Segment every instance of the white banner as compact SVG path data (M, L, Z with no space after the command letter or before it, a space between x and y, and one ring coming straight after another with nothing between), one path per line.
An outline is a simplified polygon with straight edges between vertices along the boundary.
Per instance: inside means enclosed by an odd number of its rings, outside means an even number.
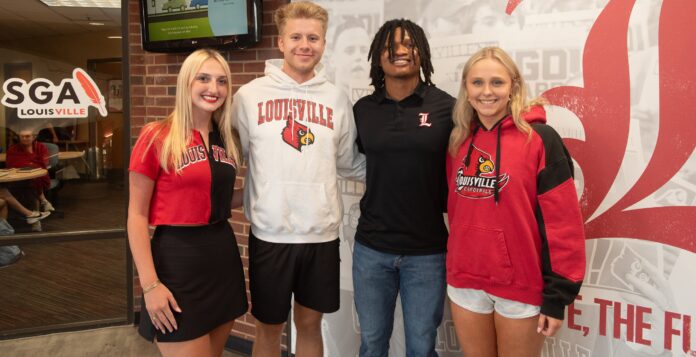
M362 19L370 39L360 48L369 48L369 42L384 20L405 16L422 25L429 37L436 85L457 97L463 63L480 47L497 44L511 54L527 79L530 95L548 98L549 123L563 136L576 164L576 184L586 225L587 273L580 296L567 311L562 331L546 341L543 356L686 356L696 349L696 334L692 320L696 318L696 288L693 283L696 270L696 228L692 222L696 214L696 160L693 155L696 137L692 105L696 102L696 70L691 62L696 55L692 38L696 31L692 16L696 11L696 1L658 0L442 0L421 1L413 0L358 1L326 0L318 2L332 13L325 61L337 82L347 90L353 101L370 92L368 72L354 71L348 80L339 76L341 48L331 48L338 19L357 17ZM359 326L352 301L351 254L362 184L343 181L344 221L341 237L342 307L338 313L326 316L324 327L327 356L357 356L359 341ZM437 351L442 356L461 356L448 312L439 331ZM402 321L396 321L390 356L404 356ZM361 52L366 65L367 53Z

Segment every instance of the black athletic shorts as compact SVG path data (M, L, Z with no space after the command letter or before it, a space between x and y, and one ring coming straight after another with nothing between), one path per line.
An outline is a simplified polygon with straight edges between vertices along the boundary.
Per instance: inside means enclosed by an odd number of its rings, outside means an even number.
M301 305L323 313L330 313L339 310L339 270L340 265L339 250L339 239L323 243L289 244L267 242L259 239L249 232L249 268L252 315L263 324L280 324L287 320L293 293L295 301Z

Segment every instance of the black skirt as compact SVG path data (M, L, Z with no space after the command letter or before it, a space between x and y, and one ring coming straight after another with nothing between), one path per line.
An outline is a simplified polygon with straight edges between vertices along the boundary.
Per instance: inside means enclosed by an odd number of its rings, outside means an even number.
M172 293L182 311L178 313L172 309L178 326L177 330L165 334L155 328L146 309L144 297L140 316L139 332L143 337L151 341L155 338L161 342L177 342L191 340L207 334L217 327L244 314L248 308L243 268L234 233L226 220L205 226L157 226L151 244L154 264L159 279Z

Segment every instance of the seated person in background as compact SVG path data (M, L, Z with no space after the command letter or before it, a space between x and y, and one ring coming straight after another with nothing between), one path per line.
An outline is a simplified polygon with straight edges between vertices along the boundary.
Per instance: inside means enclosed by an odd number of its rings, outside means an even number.
M39 131L36 139L40 142L46 142L57 143L60 139L54 127L51 123L46 123L45 127Z
M50 212L42 212L29 210L18 201L6 187L0 187L0 201L4 201L6 203L0 210L0 217L6 219L7 215L7 207L11 208L16 211L25 216L28 224L34 224L50 215ZM0 226L2 222L0 219Z
M73 126L66 123L66 120L48 119L47 118L46 122L36 128L40 128L36 137L36 140L40 142L47 142L56 144L62 141L69 141L73 139L72 131L75 130Z
M23 253L19 247L15 245L11 246L0 246L0 267L8 266L14 263L21 258ZM0 236L5 235L9 235L14 234L14 230L10 224L6 220L8 211L7 210L7 205L6 200L0 199Z
M33 167L46 169L48 165L48 151L45 145L35 140L34 131L27 129L22 129L19 133L19 143L9 147L7 151L6 167L10 168ZM35 191L40 203L40 207L41 211L54 211L54 208L44 195L44 191L50 187L50 177L47 175L34 179L33 184Z

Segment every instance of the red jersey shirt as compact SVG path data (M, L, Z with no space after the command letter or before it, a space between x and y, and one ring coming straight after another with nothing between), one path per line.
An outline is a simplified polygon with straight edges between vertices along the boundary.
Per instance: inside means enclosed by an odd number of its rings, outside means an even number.
M233 159L227 156L223 141L216 125L209 135L209 148L206 148L201 134L197 131L192 132L191 139L179 170L171 168L166 172L162 169L159 158L159 151L168 128L160 130L161 123L144 126L131 154L129 171L140 173L156 181L150 202L149 225L209 224L230 218L231 203L236 174L236 164Z

